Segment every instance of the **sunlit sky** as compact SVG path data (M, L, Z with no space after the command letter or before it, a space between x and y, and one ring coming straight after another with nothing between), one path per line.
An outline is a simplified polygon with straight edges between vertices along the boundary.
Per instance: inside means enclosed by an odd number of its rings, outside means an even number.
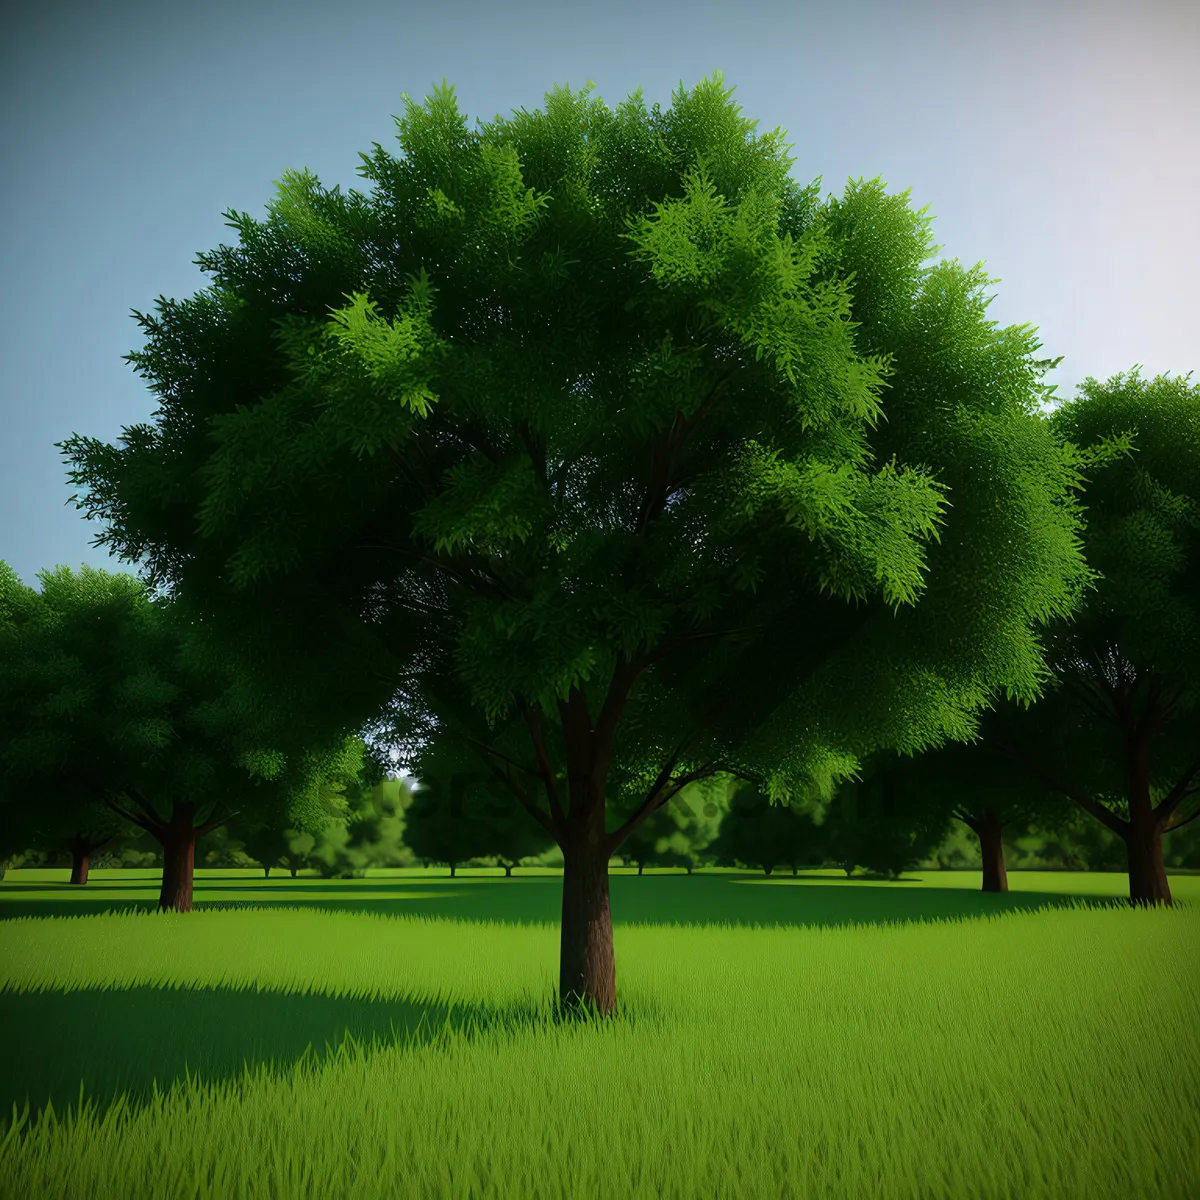
M470 123L541 106L550 87L587 85L612 108L641 85L647 108L719 71L758 134L783 126L796 179L841 196L848 178L882 176L890 193L910 188L913 209L929 204L938 257L983 264L992 278L989 320L1038 326L1042 358L1066 357L1046 379L1067 399L1086 375L1102 380L1141 363L1143 378L1200 368L1200 241L1195 213L1200 189L1200 6L1162 0L1133 4L1086 0L790 3L478 3L294 3L93 4L25 1L0 17L0 134L7 177L0 239L5 283L0 339L7 377L0 405L0 555L33 587L39 570L62 564L137 571L89 543L102 528L66 502L73 491L56 443L77 432L115 443L123 427L151 420L157 399L121 356L144 345L130 309L153 313L158 294L181 300L212 283L192 259L238 237L220 214L229 207L262 218L284 169L311 168L327 188L371 190L355 169L375 140L398 156L393 115L403 115L402 91L421 101L446 77Z

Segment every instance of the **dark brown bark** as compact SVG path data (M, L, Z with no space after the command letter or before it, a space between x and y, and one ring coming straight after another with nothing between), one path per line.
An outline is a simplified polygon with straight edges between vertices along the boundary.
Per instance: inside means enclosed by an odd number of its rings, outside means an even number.
M997 812L990 808L985 808L979 815L979 819L972 827L980 839L982 862L982 892L1005 892L1009 891L1005 863L1001 821Z
M69 839L66 844L68 850L72 858L72 870L70 880L71 885L86 885L89 876L91 855L111 841L111 837L98 837L79 834Z
M90 866L91 846L86 843L76 842L71 846L72 856L72 866L70 884L75 885L86 885L88 879Z
M198 830L194 823L196 804L176 800L170 822L161 824L154 832L162 847L164 858L163 878L158 906L160 910L191 911L193 898L194 855Z
M594 816L590 823L569 819L567 845L563 848L564 862L560 954L559 1004L570 1011L587 1007L599 1015L615 1015L617 1008L615 963L610 906L607 851L600 836L596 836ZM603 833L603 806L599 810L599 827Z
M1139 730L1125 738L1129 768L1128 802L1130 815L1122 834L1127 848L1130 903L1136 906L1174 905L1165 869L1161 839L1163 815L1154 812L1150 791L1149 749L1147 736Z
M1155 820L1131 822L1124 840L1128 857L1129 891L1131 905L1139 906L1174 905L1164 864L1161 829Z

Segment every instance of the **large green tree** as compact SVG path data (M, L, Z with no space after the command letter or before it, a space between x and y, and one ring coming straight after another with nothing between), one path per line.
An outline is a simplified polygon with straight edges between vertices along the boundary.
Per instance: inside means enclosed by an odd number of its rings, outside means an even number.
M1052 677L1042 700L1030 709L1000 701L985 723L987 741L1040 784L1068 798L1124 841L1132 904L1171 904L1161 837L1200 816L1200 494L1200 385L1188 386L1189 377L1141 380L1137 368L1101 384L1089 376L1073 399L1059 406L1048 419L1057 434L1082 448L1124 440L1129 450L1095 473L1085 489L1087 524L1084 540L1088 562L1100 572L1101 581L1073 622L1055 622L1046 638Z
M541 110L469 129L447 87L397 121L404 158L362 155L373 194L327 192L310 173L286 173L265 222L230 212L242 244L199 257L214 286L182 304L160 298L161 320L137 314L149 344L130 357L161 398L156 423L124 430L119 447L76 435L62 444L86 515L108 521L96 544L109 544L239 645L265 697L281 693L332 728L373 728L407 764L431 736L469 744L564 853L559 998L611 1013L617 1006L607 864L626 838L688 782L725 772L755 783L776 799L820 805L874 748L918 749L975 734L978 712L998 688L1032 699L1046 676L1038 630L1075 607L1092 578L1078 546L1081 455L1056 439L1035 411L1045 364L1029 326L998 329L984 319L986 274L947 261L930 268L927 220L876 181L849 185L841 202L793 181L781 130L757 137L716 76L648 114L639 92L616 108L557 88Z

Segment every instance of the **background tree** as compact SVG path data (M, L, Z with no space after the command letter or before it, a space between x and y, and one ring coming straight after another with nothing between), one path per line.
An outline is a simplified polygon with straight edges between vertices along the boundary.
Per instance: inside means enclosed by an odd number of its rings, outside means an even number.
M718 865L761 869L769 877L777 866L791 866L795 875L800 865L817 865L822 859L816 824L811 815L798 804L774 804L762 790L752 785L743 784L733 791L715 838L708 847L708 852Z
M399 780L382 779L368 788L358 786L348 793L346 814L342 819L331 821L317 831L314 842L303 855L304 860L323 876L333 878L362 878L369 869L407 867L417 862L415 856L404 840L407 812L414 798L406 784Z
M505 867L506 877L510 877L512 868L524 859L539 857L554 843L552 837L520 807L511 804L511 794L464 742L431 741L417 761L418 789L408 813L406 843L426 861L447 862L453 875L457 865L470 859L494 857Z
M676 794L671 803L658 810L627 838L621 848L621 856L626 864L636 864L640 875L645 866L682 867L689 873L710 858L707 847L716 839L722 815L728 810L729 784L736 782L726 775L706 779L689 785Z
M982 272L946 262L929 269L928 222L875 180L825 204L791 178L781 131L757 138L717 76L648 115L639 93L614 110L559 88L541 111L468 129L447 88L397 122L405 157L362 156L374 194L326 192L310 173L286 172L266 223L231 212L242 243L198 258L215 287L182 305L160 300L163 321L137 315L150 344L130 357L162 398L157 423L124 431L120 448L78 436L61 443L88 515L109 520L100 536L238 648L260 694L326 731L385 729L405 767L424 738L464 738L563 851L560 1000L617 1010L607 863L639 825L689 782L725 772L819 807L865 755L884 746L910 751L975 734L977 713L998 688L1030 700L1046 675L1037 630L1072 609L1091 578L1078 546L1078 462L1034 413L1042 370L1028 326L997 331L983 319ZM608 805L630 815L609 830Z
M163 875L159 907L190 910L196 839L229 820L236 804L247 808L307 811L320 802L320 780L340 763L337 755L317 750L296 758L290 768L279 751L264 749L238 688L236 668L219 658L177 606L152 599L144 585L129 575L113 575L84 566L77 575L65 567L39 573L41 616L19 623L11 620L1 629L0 703L4 704L3 771L6 805L17 803L26 810L16 821L42 844L60 836L75 853L74 877L86 877L88 857L122 828L138 827L163 847Z
M979 840L983 891L1008 891L1003 838L1006 827L1022 831L1037 821L1046 832L1062 829L1074 814L1070 802L1036 783L995 750L984 745L951 744L910 757L884 752L873 757L859 781L844 782L821 830L826 857L850 873L858 865L892 878L918 866L944 841L952 820L963 822Z
M122 835L128 827L100 804L100 784L92 760L96 747L71 734L71 713L91 694L82 654L124 610L127 596L143 588L130 576L117 577L108 595L102 595L107 584L84 575L83 588L96 583L88 616L81 621L72 614L79 595L72 575L43 578L43 594L24 585L8 563L0 562L0 839L13 852L28 851L71 854L71 883L87 883L91 855ZM70 770L45 769L63 758L70 758Z
M130 575L112 575L85 567L76 576L66 567L39 573L42 592L24 586L7 563L0 563L0 821L4 842L19 850L69 854L72 884L86 884L93 853L116 842L128 842L136 831L103 804L104 791L113 785L114 744L121 727L121 711L103 711L99 698L116 679L122 687L129 677L121 662L128 624L146 603L145 587Z
M1057 435L1083 448L1122 439L1131 449L1093 474L1085 492L1088 520L1084 541L1088 560L1103 578L1075 621L1056 623L1047 634L1048 658L1054 673L1045 698L1029 712L1003 702L985 723L990 742L1042 784L1062 794L1118 836L1126 847L1131 904L1171 904L1161 837L1200 815L1200 722L1195 719L1200 692L1200 386L1189 387L1186 378L1140 381L1137 368L1102 385L1090 378L1047 419Z
M350 877L364 874L367 866L402 866L404 855L399 843L396 812L408 798L402 783L380 778L378 767L361 738L348 741L345 755L325 763L325 770L315 775L287 811L271 810L248 822L234 822L235 833L242 839L245 853L261 864L267 878L271 867L286 863L294 876L300 866L316 866L320 873L333 877ZM302 836L308 835L308 843L301 848Z
M245 854L259 863L263 867L265 877L269 878L271 868L280 864L287 850L290 837L295 831L285 829L280 821L273 822L261 822L254 826L239 830Z
M440 863L447 864L451 878L455 877L458 866L477 856L477 844L473 839L468 815L461 806L455 806L435 784L419 784L407 814L405 837L406 844L425 866Z
M859 779L842 782L816 839L825 860L842 868L849 877L859 866L890 879L897 879L943 841L952 817L934 810L928 805L905 807L898 755L882 752L870 757Z

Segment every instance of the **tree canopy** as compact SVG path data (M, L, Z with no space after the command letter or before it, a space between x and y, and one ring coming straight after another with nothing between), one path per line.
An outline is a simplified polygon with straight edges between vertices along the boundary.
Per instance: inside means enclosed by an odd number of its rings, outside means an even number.
M1074 620L1054 622L1046 637L1051 678L1043 699L1030 710L1002 703L986 722L987 739L1043 786L1067 797L1126 842L1132 902L1171 903L1160 837L1200 815L1200 724L1195 717L1200 694L1200 386L1188 386L1188 377L1141 380L1137 369L1102 383L1086 378L1075 398L1061 405L1048 420L1056 434L1083 448L1121 443L1126 451L1093 474L1083 495L1088 520L1083 537L1088 562L1100 573L1098 585Z
M468 743L565 853L560 996L616 1010L606 862L633 830L687 783L725 771L761 786L772 799L820 806L874 749L913 751L972 736L993 693L1034 699L1048 675L1039 638L1044 624L1073 613L1093 578L1079 547L1082 454L1055 436L1036 410L1044 369L1032 330L985 321L984 273L931 258L928 220L876 180L849 184L841 201L795 183L780 131L757 137L717 75L648 114L638 92L616 108L556 88L542 111L499 118L470 133L447 87L396 120L405 157L362 155L372 194L327 192L309 172L286 172L265 222L231 212L241 243L197 258L215 284L182 304L160 298L161 320L137 314L149 345L128 356L162 399L155 423L124 430L119 448L77 435L62 444L88 515L108 521L96 543L111 545L237 645L264 696L285 695L313 729L375 727L408 762L424 737Z
M272 744L271 730L253 723L254 700L240 683L236 664L218 657L176 603L152 598L143 582L83 566L77 574L65 567L41 572L42 592L23 587L8 568L3 587L4 616L0 621L0 815L24 832L52 830L86 856L119 830L135 827L152 835L164 848L163 907L190 908L195 840L239 815L246 821L272 809L302 824L328 812L342 777L353 778L362 766L363 744L347 740L332 748L314 744L288 758ZM276 711L273 722L280 728L287 714Z

